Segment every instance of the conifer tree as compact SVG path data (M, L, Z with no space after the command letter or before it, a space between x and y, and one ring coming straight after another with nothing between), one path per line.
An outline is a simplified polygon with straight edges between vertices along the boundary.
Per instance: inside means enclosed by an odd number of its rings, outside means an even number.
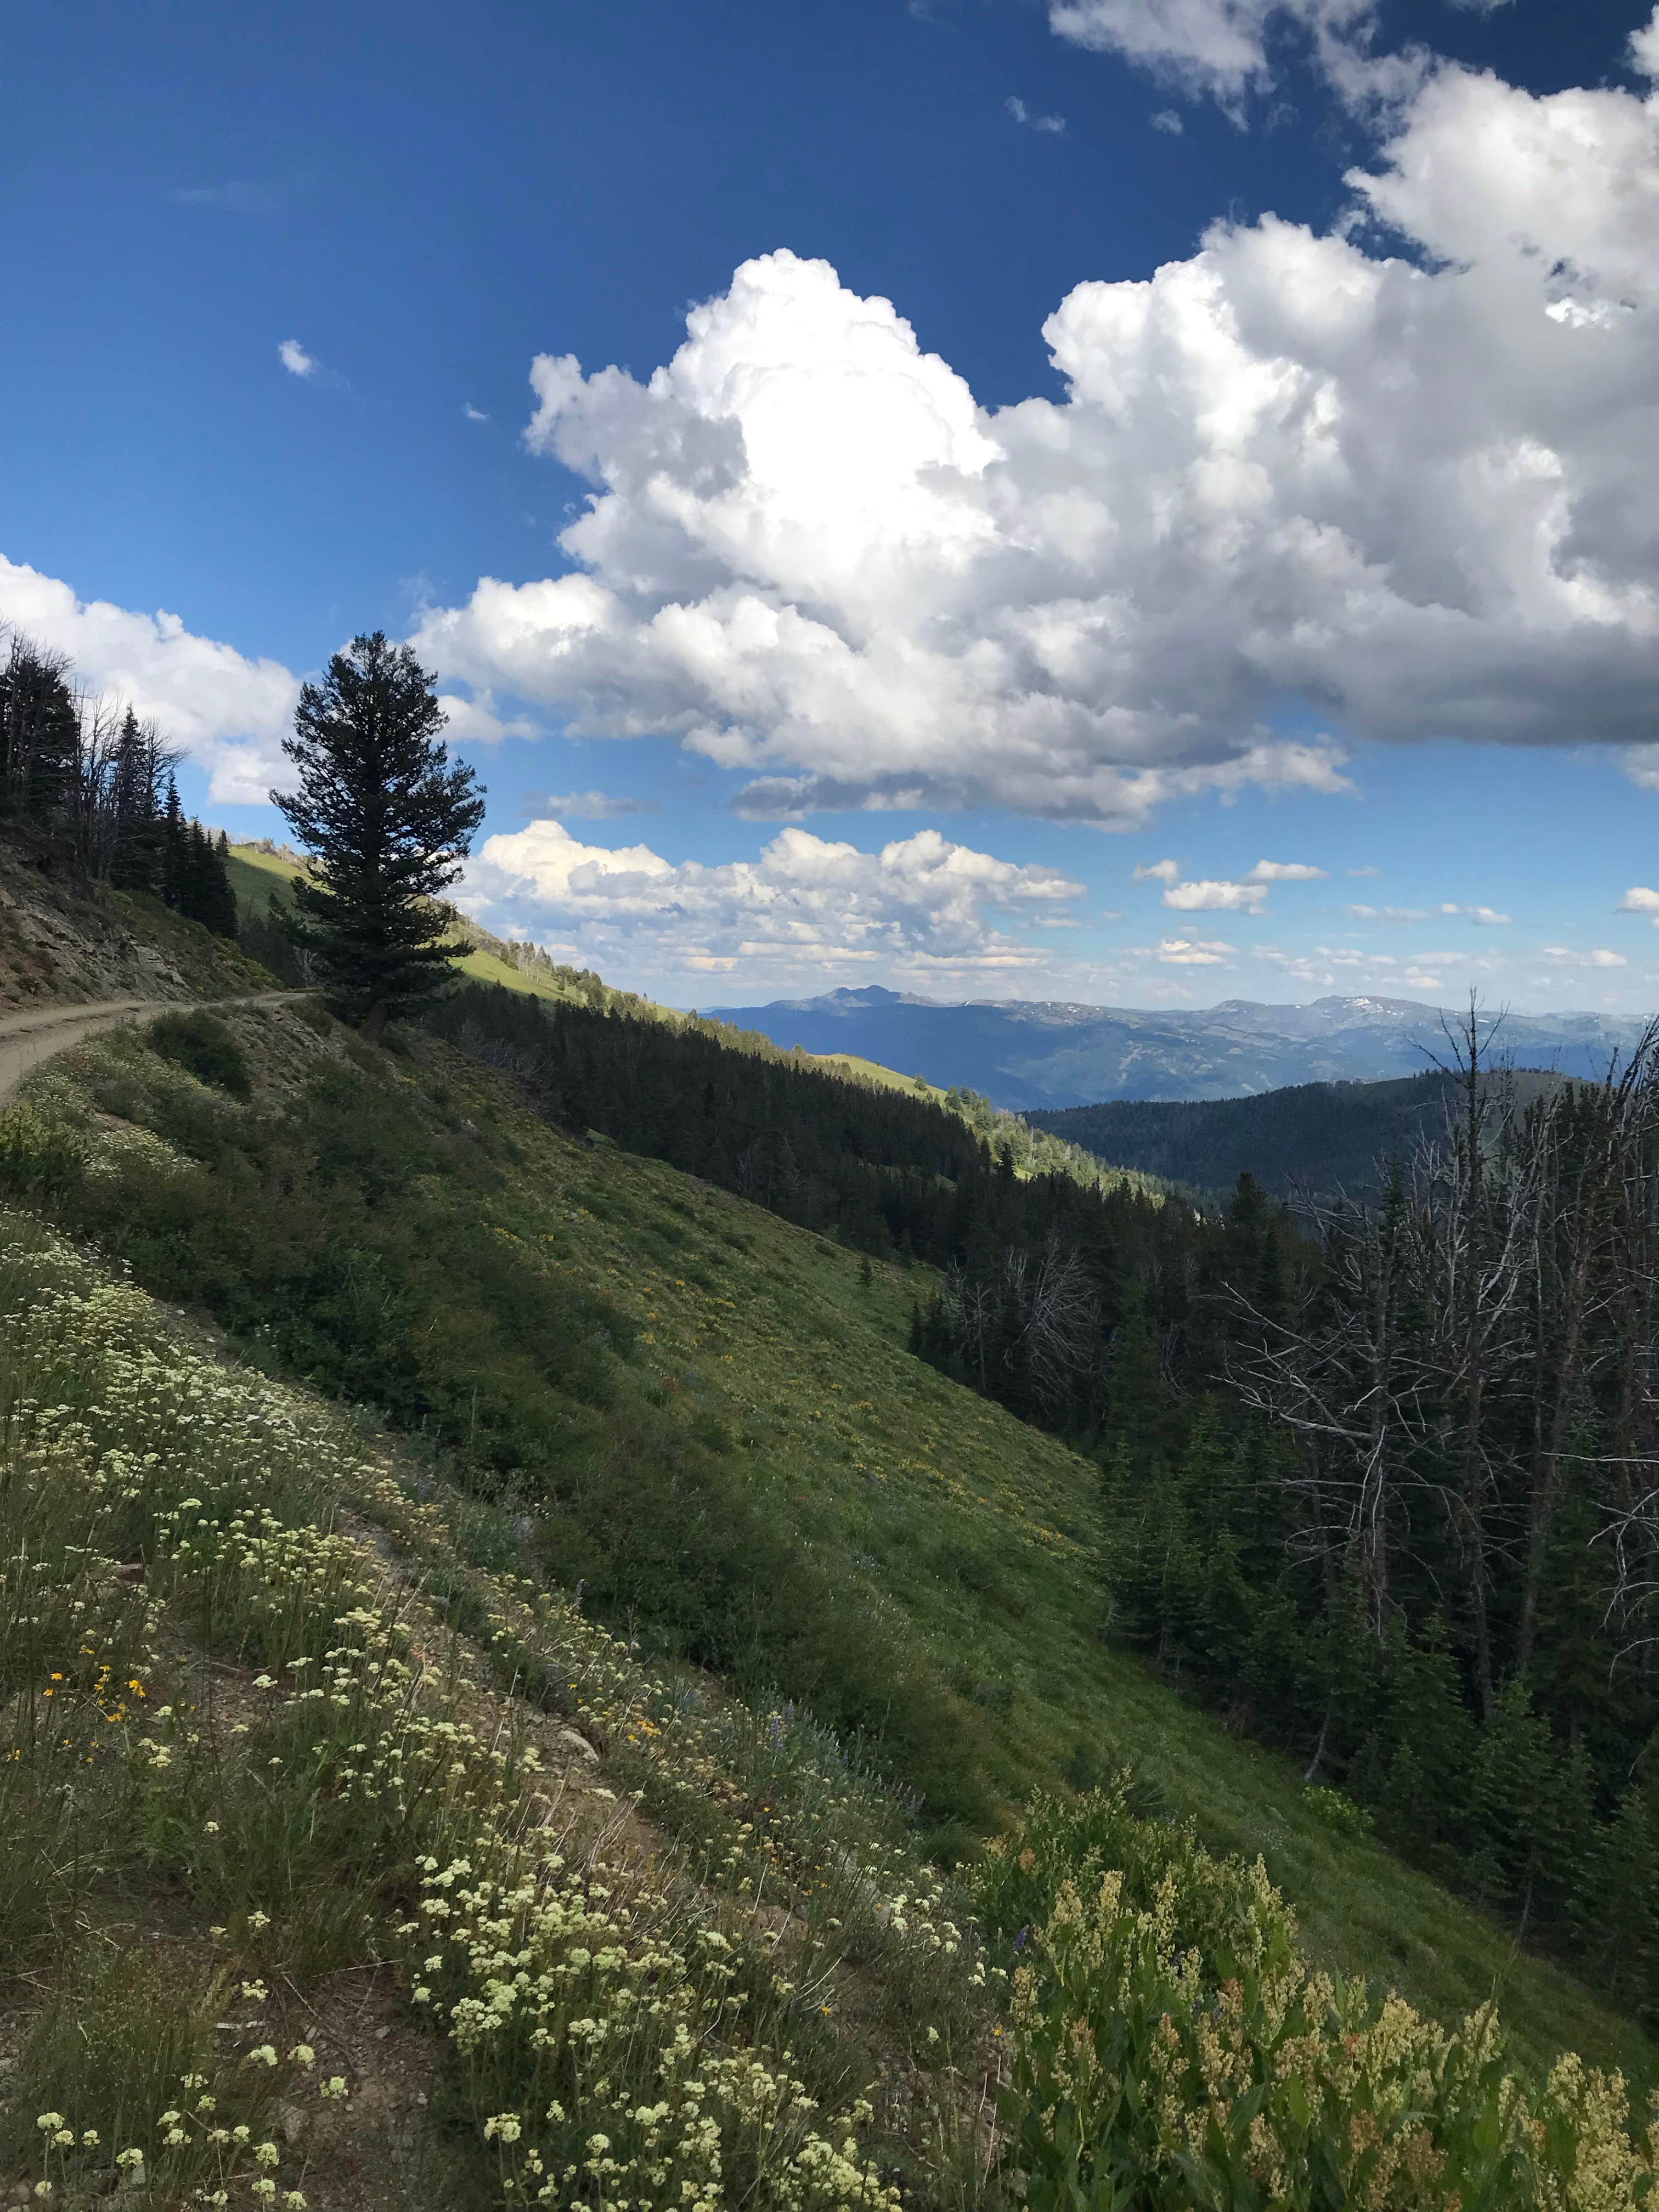
M176 910L180 907L189 866L188 833L174 778L169 774L161 827L160 879L159 889L166 905Z
M78 791L80 761L80 720L65 659L13 635L3 666L0 666L0 806L9 818L29 820L44 828L59 828L72 817Z
M333 656L323 683L305 684L285 752L297 771L298 789L270 796L311 855L311 872L294 884L295 936L314 957L336 1011L376 1036L391 1017L417 1006L441 988L456 947L447 941L447 919L432 902L456 878L485 810L471 768L447 761L440 734L447 720L428 674L406 646L394 647L380 633L356 637L348 651Z
M237 925L236 905L225 861L200 823L193 819L185 830L182 866L179 882L178 908L181 913L221 936L235 936Z
M173 765L153 724L141 724L131 708L127 708L118 736L110 798L112 821L107 871L110 882L120 889L153 892L160 890L162 868L161 777Z

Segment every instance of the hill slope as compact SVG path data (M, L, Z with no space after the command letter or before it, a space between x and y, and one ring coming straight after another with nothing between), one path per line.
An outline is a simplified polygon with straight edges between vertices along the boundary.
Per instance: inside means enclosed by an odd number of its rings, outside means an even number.
M46 875L13 842L0 836L0 1014L119 999L148 1000L227 996L272 986L274 979L229 941L171 912L155 899L79 884L68 875Z
M548 1126L502 1075L420 1036L381 1053L284 1008L228 1015L253 1077L249 1100L208 1091L134 1034L98 1039L33 1082L6 1158L8 1177L131 1260L143 1281L211 1312L264 1360L369 1406L441 1447L434 1462L525 1518L516 1554L660 1642L817 1702L916 1789L941 1840L1000 1818L1035 1785L1101 1773L1128 1759L1218 1844L1261 1852L1302 1915L1310 1949L1328 1966L1383 1976L1448 2018L1500 1991L1519 2047L1540 2057L1568 2040L1648 2080L1654 2058L1640 2033L1376 1846L1332 1826L1286 1761L1237 1741L1101 1641L1097 1472L1091 1464L908 1356L905 1321L922 1271L874 1267L709 1185Z
M1418 1136L1438 1132L1457 1088L1455 1078L1435 1071L1382 1083L1316 1083L1291 1086L1241 1099L1173 1103L1118 1101L1026 1115L1031 1124L1109 1161L1164 1179L1212 1191L1229 1191L1245 1171L1278 1197L1296 1188L1360 1193L1375 1188L1379 1162L1407 1152ZM1549 1082L1553 1078L1522 1073L1522 1087Z
M1061 1109L1113 1100L1190 1100L1236 1097L1308 1082L1395 1079L1422 1072L1428 1057L1445 1054L1440 1009L1413 1000L1329 997L1307 1006L1270 1006L1237 1000L1190 1012L1016 1000L949 1006L872 987L764 1006L714 1010L716 1018L817 1053L850 1051L900 1067L921 1066L937 1085L967 1086L1016 1111ZM1506 1015L1501 1033L1504 1048L1521 1062L1592 1079L1602 1074L1613 1051L1628 1049L1641 1024L1588 1014Z

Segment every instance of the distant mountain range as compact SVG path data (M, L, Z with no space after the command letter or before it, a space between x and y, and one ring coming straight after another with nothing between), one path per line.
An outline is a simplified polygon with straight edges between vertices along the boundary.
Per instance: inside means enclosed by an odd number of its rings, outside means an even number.
M1014 1000L946 1004L873 986L756 1006L702 1009L726 1022L760 1031L782 1047L860 1055L946 1087L964 1085L1013 1110L1060 1109L1115 1100L1199 1100L1237 1097L1316 1081L1377 1081L1419 1073L1447 1051L1440 1008L1419 1001L1370 997L1327 997L1306 1005L1273 1005L1237 1000L1192 1012ZM1587 1012L1506 1015L1495 1040L1522 1066L1553 1068L1570 1076L1600 1076L1613 1053L1629 1049L1643 1024Z

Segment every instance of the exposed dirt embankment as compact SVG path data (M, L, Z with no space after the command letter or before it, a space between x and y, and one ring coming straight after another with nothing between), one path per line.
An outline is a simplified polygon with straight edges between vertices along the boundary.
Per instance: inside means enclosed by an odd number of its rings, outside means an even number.
M0 840L0 1017L40 1009L105 1008L113 1001L169 1002L248 993L270 979L234 945L169 912L157 902L75 884L63 876L46 874L15 844Z

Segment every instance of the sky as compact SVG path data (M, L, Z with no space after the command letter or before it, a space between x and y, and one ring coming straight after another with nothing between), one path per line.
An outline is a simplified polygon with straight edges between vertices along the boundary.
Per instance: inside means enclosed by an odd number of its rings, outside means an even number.
M88 690L130 701L185 747L185 803L236 838L285 834L270 799L301 684L361 631L410 640L446 697L449 738L489 789L488 818L456 896L487 925L674 1004L733 1005L873 982L932 995L1159 1006L1358 994L1649 1013L1659 985L1659 8L1620 0L501 0L64 5L13 21L8 78L27 88L0 151L9 312L0 359L0 620L71 656Z

